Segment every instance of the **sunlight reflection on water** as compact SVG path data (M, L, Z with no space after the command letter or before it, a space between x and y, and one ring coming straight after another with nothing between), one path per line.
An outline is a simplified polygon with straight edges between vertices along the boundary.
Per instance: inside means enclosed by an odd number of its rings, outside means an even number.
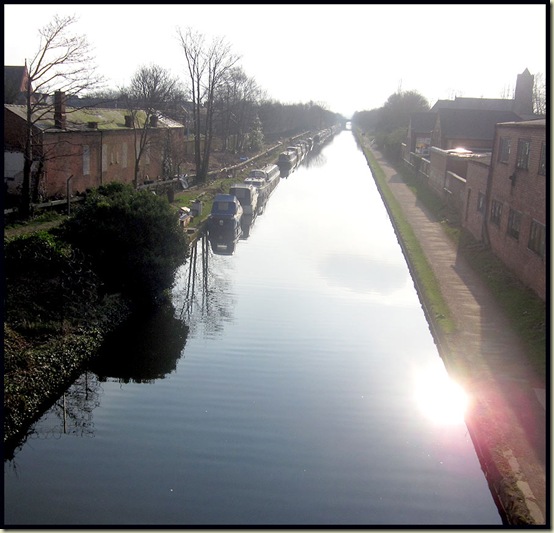
M444 369L437 365L418 371L415 386L415 396L418 407L425 416L435 424L446 425L460 425L465 423L464 417L468 404L469 398L461 386L450 378Z

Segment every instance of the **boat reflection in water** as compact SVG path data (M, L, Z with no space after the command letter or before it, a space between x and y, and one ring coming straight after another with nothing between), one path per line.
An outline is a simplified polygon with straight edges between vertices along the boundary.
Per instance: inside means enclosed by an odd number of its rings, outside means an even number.
M236 245L239 239L226 241L218 239L211 239L208 234L208 237L213 253L217 255L233 255L234 251L235 251Z
M254 223L255 215L249 215L243 214L241 221L241 235L240 239L245 240L249 237L251 229Z
M248 238L250 231L255 219L252 215L244 215L243 213L237 232L219 231L217 228L213 229L208 228L207 236L213 253L219 255L233 255L239 240L244 240Z

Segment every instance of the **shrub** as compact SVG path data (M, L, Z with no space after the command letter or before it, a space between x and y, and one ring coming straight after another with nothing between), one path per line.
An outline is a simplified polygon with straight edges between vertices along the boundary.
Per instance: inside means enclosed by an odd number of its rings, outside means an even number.
M65 239L88 256L105 285L107 292L119 292L136 303L149 304L156 302L172 286L176 270L187 258L188 244L186 235L178 223L178 215L172 210L166 198L159 197L147 191L136 191L129 184L113 183L94 190L89 193L84 203L60 228Z

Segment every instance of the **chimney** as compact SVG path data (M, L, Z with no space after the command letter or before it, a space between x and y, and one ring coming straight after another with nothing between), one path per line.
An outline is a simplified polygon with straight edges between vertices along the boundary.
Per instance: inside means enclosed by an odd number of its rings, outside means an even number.
M150 120L150 126L153 127L157 127L158 123L158 117L155 115L151 115Z
M94 121L89 121L87 124L89 129L97 129L98 127L98 122Z
M132 126L133 128L133 117L130 115L125 115L125 127L131 128Z
M526 67L525 71L517 76L513 111L520 116L533 115L533 96L534 76L530 74L529 70Z
M54 117L55 127L61 129L65 129L66 127L65 97L65 94L61 91L56 91L54 95Z

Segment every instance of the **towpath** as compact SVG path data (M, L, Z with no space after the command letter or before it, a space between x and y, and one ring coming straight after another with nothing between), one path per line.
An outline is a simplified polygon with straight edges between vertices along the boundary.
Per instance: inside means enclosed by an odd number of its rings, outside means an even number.
M524 347L520 339L511 329L507 318L480 278L464 259L443 230L440 221L427 212L410 189L378 150L371 149L386 176L388 186L401 206L434 272L443 295L456 323L456 332L436 343L450 373L449 361L454 361L458 368L464 368L467 377L464 386L473 401L466 422L493 495L506 514L511 524L550 524L550 518L546 487L546 443L547 415L545 380L534 372L526 360Z

